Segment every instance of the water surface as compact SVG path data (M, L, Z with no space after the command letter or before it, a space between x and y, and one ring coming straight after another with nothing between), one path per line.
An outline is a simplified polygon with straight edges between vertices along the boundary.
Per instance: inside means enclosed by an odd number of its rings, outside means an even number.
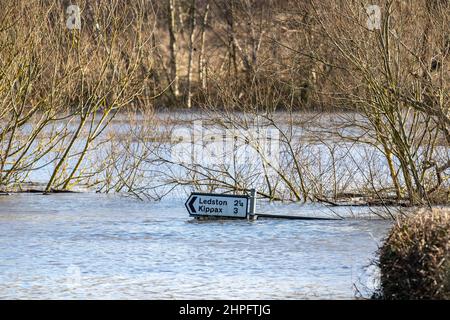
M120 196L85 193L81 194L59 194L46 196L35 194L19 194L0 197L0 298L39 299L45 298L162 299L261 299L355 298L355 286L360 290L371 289L377 278L375 268L369 266L379 245L390 225L389 221L351 218L341 221L260 220L256 221L215 221L201 222L191 219L184 208L183 199L169 199L159 202L142 202ZM272 205L260 202L257 212L327 216L332 214L329 210L312 205Z

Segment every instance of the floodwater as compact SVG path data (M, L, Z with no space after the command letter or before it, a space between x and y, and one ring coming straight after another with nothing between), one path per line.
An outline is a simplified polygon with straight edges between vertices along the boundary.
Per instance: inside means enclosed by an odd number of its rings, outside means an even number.
M368 293L377 285L377 270L371 263L376 256L376 251L392 222L384 220L360 218L368 208L362 208L350 218L340 221L284 220L278 219L210 221L196 221L188 216L182 199L169 197L160 202L143 202L121 196L90 193L46 195L34 194L16 194L9 196L0 196L0 299L226 299L353 299L359 291ZM270 204L259 201L257 211L266 213L333 216L332 212L320 205Z

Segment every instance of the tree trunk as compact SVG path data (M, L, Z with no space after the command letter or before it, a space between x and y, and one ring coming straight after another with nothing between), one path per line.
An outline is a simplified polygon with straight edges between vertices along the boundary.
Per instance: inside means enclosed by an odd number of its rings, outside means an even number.
M204 55L205 37L205 31L207 23L208 16L209 10L209 3L207 3L206 6L202 21L201 34L200 44L199 61L199 65L198 69L199 75L199 82L200 80L202 90L206 90L207 87L206 70Z
M81 116L79 125L78 126L67 147L65 147L64 153L55 167L45 189L46 193L50 191L52 187L55 180L60 172L60 170L68 157L71 150L76 141L80 135L83 128L88 117L89 113L89 110L86 114Z
M394 185L395 190L397 199L400 200L402 196L401 193L400 183L399 183L394 164L393 159L393 155L391 151L388 147L386 142L384 138L381 137L381 140L388 165L391 178Z
M196 0L192 0L191 4L190 13L190 23L189 46L188 70L187 78L188 80L187 87L188 92L187 93L187 107L190 108L192 107L192 73L193 51L194 47L193 46L194 38L195 22L196 4Z
M177 66L177 46L175 33L176 31L175 8L175 0L168 0L168 23L169 31L170 61L170 65L171 83L172 81L171 89L175 97L179 97L179 80Z
M233 2L230 2L227 12L228 35L229 39L229 54L230 60L228 72L230 76L230 67L232 63L232 65L234 70L234 74L236 77L237 73L237 65L235 40L234 19L234 7Z

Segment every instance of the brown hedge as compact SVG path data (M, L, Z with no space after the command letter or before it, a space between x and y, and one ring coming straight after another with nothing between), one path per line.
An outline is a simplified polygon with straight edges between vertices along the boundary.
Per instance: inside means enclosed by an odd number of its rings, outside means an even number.
M450 299L450 209L434 209L432 210L421 210L416 214L399 220L393 228L384 244L380 249L379 263L381 279L380 297L386 299Z

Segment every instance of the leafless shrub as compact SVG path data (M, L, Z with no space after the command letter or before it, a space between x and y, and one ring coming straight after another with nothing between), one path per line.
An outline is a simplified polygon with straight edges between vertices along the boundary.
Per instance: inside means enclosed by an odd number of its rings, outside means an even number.
M386 241L380 250L379 266L381 273L381 280L380 297L386 299L449 299L450 293L450 239L449 235L450 223L448 209L437 208L432 210L423 210L415 215L403 219L397 223L391 231Z

